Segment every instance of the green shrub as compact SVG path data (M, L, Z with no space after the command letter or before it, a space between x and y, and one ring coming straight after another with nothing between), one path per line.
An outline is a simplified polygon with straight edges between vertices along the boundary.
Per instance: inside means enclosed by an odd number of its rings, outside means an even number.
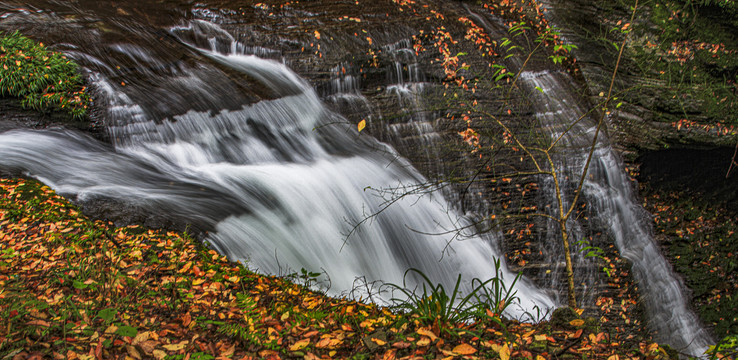
M18 31L0 35L0 95L20 98L22 106L44 112L57 110L67 113L76 119L82 118L86 115L90 99L83 85L83 81L78 71L78 66L62 54L48 51L44 46L22 35Z

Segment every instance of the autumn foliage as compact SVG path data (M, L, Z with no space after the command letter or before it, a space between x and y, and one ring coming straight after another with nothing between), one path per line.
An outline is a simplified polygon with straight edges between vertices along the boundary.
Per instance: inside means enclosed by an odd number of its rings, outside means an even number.
M579 358L664 358L664 351L657 345L644 342L629 349L588 321L574 320L563 328L556 328L545 322L537 325L504 320L451 324L451 331L441 333L438 327L409 315L346 299L331 298L280 278L259 275L231 262L184 234L144 229L138 226L115 227L107 222L89 220L74 206L45 186L34 181L2 179L0 183L0 357L11 359L145 359L362 358L502 358L548 359L567 353Z

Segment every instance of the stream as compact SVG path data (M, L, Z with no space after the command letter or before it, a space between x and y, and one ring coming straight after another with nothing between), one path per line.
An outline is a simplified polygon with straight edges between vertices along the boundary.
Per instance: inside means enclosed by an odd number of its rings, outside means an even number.
M347 56L307 81L299 70L318 68L305 54L306 41L297 20L325 16L331 9L283 10L294 16L261 24L248 23L248 17L266 10L256 5L243 8L224 0L219 10L185 1L165 1L165 6L135 1L124 4L92 1L62 2L43 0L31 6L0 1L0 25L40 37L81 64L94 95L110 143L81 132L60 128L37 130L18 129L0 133L0 166L36 178L77 202L110 201L152 214L163 214L207 231L204 241L230 259L262 273L284 275L304 270L322 273L321 285L330 295L347 295L387 305L392 294L379 293L378 283L406 283L411 288L421 285L419 277L403 278L408 269L417 268L434 281L452 290L459 274L463 277L462 291L470 291L472 279L488 279L496 275L495 258L503 263L498 275L509 285L517 275L506 266L501 243L503 228L477 234L474 224L487 208L480 191L468 196L447 189L439 190L429 178L448 171L439 150L443 141L437 115L423 97L437 79L422 68L409 40L412 24L383 28L380 51L387 56L383 80L368 79L358 60L354 62ZM594 224L610 234L623 257L632 262L635 278L643 292L650 326L658 339L692 355L700 355L712 341L688 305L682 285L652 240L645 212L637 203L621 162L603 134L583 192L586 202L598 214ZM521 87L531 94L531 114L552 137L558 136L556 123L583 114L571 78L563 72L545 70L525 71L521 75ZM561 280L553 276L552 283L538 284L525 277L515 284L518 301L506 310L507 317L536 321L560 303L556 290ZM574 175L581 167L593 133L592 121L584 121L565 138L566 150L557 160L560 172ZM371 91L392 100L408 117L389 119L363 95ZM339 39L338 31L326 26L323 37L337 38L331 44L356 50L351 35ZM358 114L383 141L359 131L346 114ZM409 153L426 164L423 174L401 154ZM385 16L384 7L363 10L366 18ZM559 264L560 249L549 246L550 263ZM579 223L571 223L577 241L586 237ZM549 185L543 185L543 200L553 202ZM460 197L479 205L464 208ZM318 90L314 78L323 81Z

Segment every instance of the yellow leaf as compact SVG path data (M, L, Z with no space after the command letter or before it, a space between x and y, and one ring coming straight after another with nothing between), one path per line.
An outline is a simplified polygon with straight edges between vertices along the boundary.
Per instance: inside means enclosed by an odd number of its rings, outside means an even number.
M163 348L170 351L178 351L184 349L189 342L190 341L185 340L177 344L171 344L163 345Z
M535 335L534 338L535 341L546 341L546 335Z
M500 348L499 355L501 359L502 360L509 360L510 356L510 350L506 343L505 345L504 345Z
M319 32L320 31L315 30L314 34L316 38L316 39L320 39L320 35L321 36Z
M545 358L540 355L537 355L535 360L546 360Z
M310 339L303 339L299 341L298 341L292 345L289 349L291 351L296 351L300 350L304 348L308 345L310 344Z
M358 123L357 128L360 133L366 126L366 120L363 119Z
M417 341L416 345L420 347L429 345L431 342L431 340L427 337L422 337L421 339Z
M473 354L477 352L477 349L468 344L464 343L463 343L453 348L455 349L451 350L456 354L465 355L469 355Z
M167 353L161 350L154 350L152 353L155 359L156 358L158 360L165 359L163 358L167 357Z
M437 337L434 332L433 332L429 329L425 328L421 328L416 331L419 335L428 336L432 341L436 339Z
M576 319L571 321L570 320L569 324L575 327L578 327L583 325L584 324L584 320L580 319Z

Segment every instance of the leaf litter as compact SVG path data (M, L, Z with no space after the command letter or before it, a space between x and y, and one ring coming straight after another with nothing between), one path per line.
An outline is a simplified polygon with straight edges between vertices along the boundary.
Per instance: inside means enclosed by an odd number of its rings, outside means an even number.
M338 358L373 359L520 359L587 358L618 359L622 358L667 359L665 350L657 344L642 340L625 347L617 337L583 321L573 321L565 327L557 328L548 322L533 324L501 319L498 314L470 323L452 324L441 329L437 324L418 320L417 316L343 298L333 298L278 277L257 274L215 252L184 233L146 229L136 225L117 227L107 222L90 220L74 206L42 184L27 179L0 179L0 359L185 359L315 359Z

